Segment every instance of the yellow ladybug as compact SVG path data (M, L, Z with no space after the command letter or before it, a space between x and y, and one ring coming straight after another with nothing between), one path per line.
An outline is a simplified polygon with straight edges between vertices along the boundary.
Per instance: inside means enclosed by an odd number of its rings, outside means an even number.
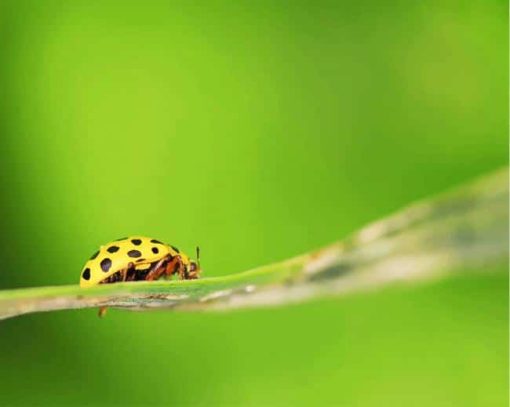
M176 274L181 279L197 279L201 271L198 261L199 251L197 246L197 261L193 261L176 247L148 237L138 236L132 236L114 241L102 246L86 263L81 273L80 287L85 288L97 285L128 281L150 281L162 278L169 278ZM100 315L104 314L105 308L100 309Z

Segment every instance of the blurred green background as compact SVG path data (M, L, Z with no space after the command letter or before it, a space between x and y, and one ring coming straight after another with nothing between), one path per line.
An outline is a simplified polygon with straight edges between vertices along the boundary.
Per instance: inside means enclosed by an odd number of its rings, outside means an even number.
M101 243L129 234L144 234L168 241L190 253L200 244L205 276L225 275L293 256L339 239L407 204L507 164L508 12L505 1L181 1L0 1L0 166L1 288L77 283L82 265ZM508 401L508 280L504 269L489 277L461 277L442 282L279 308L214 314L140 313L113 311L100 321L94 309L32 315L0 322L0 405L200 405L293 406L330 405L353 406L506 406Z

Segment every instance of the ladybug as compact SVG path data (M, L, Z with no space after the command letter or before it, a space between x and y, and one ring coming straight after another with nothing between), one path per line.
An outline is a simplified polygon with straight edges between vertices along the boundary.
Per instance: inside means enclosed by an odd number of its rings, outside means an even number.
M197 261L193 261L176 247L148 237L138 236L133 236L116 240L100 247L98 251L94 253L86 263L81 273L80 287L85 288L101 284L108 284L129 281L151 281L163 278L170 278L175 274L182 280L198 278L201 271L198 260L199 250L197 246ZM103 315L107 308L101 307L99 315Z
M92 255L83 268L80 280L80 287L85 288L100 284L105 284L128 281L155 280L165 277L169 278L176 274L182 279L197 279L201 270L197 262L193 261L176 247L151 238L139 236L133 236L116 240L105 245ZM199 252L197 247L197 258Z

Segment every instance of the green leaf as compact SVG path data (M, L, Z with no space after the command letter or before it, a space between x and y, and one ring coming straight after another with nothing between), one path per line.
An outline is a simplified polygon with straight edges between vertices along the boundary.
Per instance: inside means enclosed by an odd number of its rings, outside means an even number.
M232 309L251 306L282 305L319 297L333 296L383 288L398 282L414 283L451 274L493 270L495 265L504 264L508 258L508 169L506 168L439 196L413 204L391 216L369 225L347 239L291 259L228 276L186 281L129 282L82 289L78 286L54 286L0 291L0 319L34 312L95 307L113 307L134 310L149 310L159 308L178 310L201 310Z

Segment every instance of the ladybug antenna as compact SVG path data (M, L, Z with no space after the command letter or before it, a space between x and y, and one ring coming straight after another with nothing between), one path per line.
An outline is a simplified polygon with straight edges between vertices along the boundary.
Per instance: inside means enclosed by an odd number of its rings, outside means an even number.
M198 267L200 268L200 250L199 246L196 246L196 258Z

